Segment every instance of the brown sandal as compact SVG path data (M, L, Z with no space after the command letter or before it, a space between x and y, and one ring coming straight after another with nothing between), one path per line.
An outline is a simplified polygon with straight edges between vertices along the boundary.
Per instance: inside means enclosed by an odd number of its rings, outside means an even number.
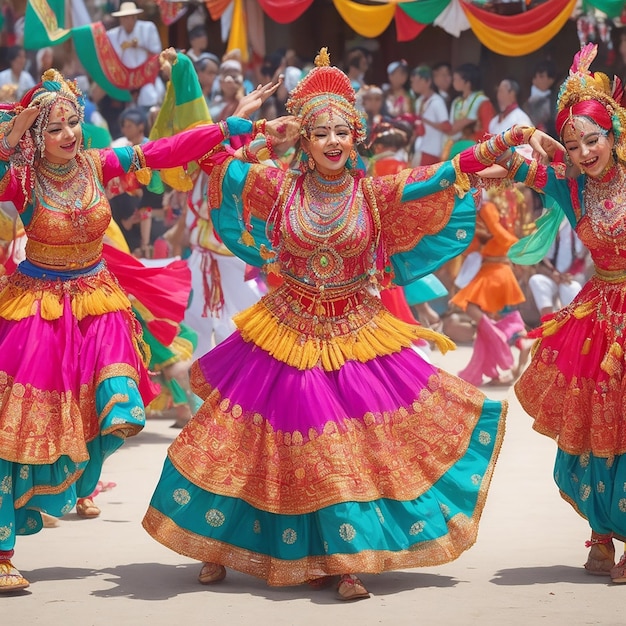
M610 570L610 575L613 583L621 584L626 583L626 552L621 557L617 564Z
M198 577L199 582L202 584L213 584L222 581L226 575L226 571L225 567L219 564L210 562L205 562Z
M370 595L360 579L356 576L351 574L342 575L337 587L337 596L339 600L348 601L370 598Z
M615 551L612 539L610 535L597 535L593 532L591 540L586 542L586 547L590 547L590 550L587 561L584 565L585 570L591 575L610 576L615 564L614 561Z
M90 518L94 518L99 516L101 512L100 508L98 507L90 497L85 498L79 498L76 503L76 511L78 516L86 519Z
M29 583L12 564L10 560L8 561L0 561L0 593L8 593L24 589L29 587Z

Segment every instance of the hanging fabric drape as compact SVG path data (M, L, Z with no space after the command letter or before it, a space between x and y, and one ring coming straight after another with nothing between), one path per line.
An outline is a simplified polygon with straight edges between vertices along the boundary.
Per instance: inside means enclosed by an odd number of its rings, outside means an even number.
M265 13L274 21L278 23L285 24L292 22L299 18L311 5L314 0L258 0L259 4Z
M391 3L378 6L360 4L351 0L333 0L335 7L346 23L358 34L368 38L374 38L380 35L388 28L395 14L395 4Z
M466 3L464 8L472 30L481 43L491 50L499 54L509 56L521 56L532 53L547 43L559 32L571 15L576 4L576 0L567 0L565 7L558 15L544 26L534 31L517 34L488 26L476 16L476 11L481 10ZM550 10L550 5L560 3L564 0L553 0L534 9L541 9ZM525 19L520 19L520 15L506 16L512 18L518 22L518 26L525 23Z

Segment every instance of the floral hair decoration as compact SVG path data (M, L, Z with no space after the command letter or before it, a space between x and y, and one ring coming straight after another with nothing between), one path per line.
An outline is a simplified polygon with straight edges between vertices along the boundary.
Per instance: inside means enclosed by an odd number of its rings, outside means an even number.
M572 120L575 115L584 115L606 130L612 130L615 137L615 148L618 158L626 162L626 111L623 106L624 88L620 79L616 77L612 80L605 74L601 72L592 73L589 69L597 54L597 44L586 44L575 56L567 78L563 83L559 91L557 102L557 130L560 135L568 120ZM597 114L593 115L593 108L597 108ZM606 118L606 123L601 119Z

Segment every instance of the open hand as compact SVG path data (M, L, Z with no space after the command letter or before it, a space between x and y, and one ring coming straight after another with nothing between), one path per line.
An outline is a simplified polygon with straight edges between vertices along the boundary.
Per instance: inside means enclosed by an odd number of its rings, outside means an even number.
M529 140L529 144L533 151L532 156L533 158L543 164L547 164L554 159L555 154L559 151L565 152L564 146L556 140L541 130L535 130Z
M235 116L246 118L258 110L263 103L272 95L276 92L283 80L283 76L281 74L276 81L269 82L264 85L260 85L254 90L240 99L237 108L234 113Z
M280 147L283 151L296 144L300 137L301 121L297 118L293 116L284 116L271 120L266 121L265 131L273 147Z

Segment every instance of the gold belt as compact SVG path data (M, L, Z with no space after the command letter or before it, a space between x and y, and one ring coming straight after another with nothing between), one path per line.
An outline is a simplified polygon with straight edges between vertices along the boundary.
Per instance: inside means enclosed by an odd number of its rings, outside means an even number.
M595 267L595 273L598 278L606 282L614 283L618 283L626 281L626 269L616 270L604 270L596 266Z

